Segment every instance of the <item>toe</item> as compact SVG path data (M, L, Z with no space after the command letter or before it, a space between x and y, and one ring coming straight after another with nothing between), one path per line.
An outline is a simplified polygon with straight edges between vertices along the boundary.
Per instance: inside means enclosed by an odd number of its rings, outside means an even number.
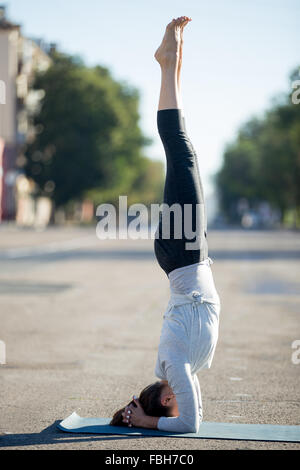
M167 25L166 29L168 30L172 28L172 26L173 28L176 22L176 19L174 19Z
M187 17L182 17L184 18L180 26L181 26L182 30L183 30L183 29L191 20Z
M181 27L182 27L186 20L185 21L185 17L180 17L177 21L177 25Z

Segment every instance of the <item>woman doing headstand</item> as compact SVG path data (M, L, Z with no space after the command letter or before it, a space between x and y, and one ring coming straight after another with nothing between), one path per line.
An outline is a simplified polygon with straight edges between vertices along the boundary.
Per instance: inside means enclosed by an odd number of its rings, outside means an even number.
M204 195L195 151L187 135L181 102L180 89L180 75L182 59L183 29L191 19L187 17L179 17L168 24L162 43L155 53L155 57L161 67L161 87L157 117L158 131L166 153L167 167L164 195L164 203L154 244L155 252L158 263L167 275L170 283L170 300L164 316L155 370L155 374L160 380L148 386L141 393L138 400L135 396L129 405L115 413L110 424L151 428L180 433L197 432L202 419L202 404L200 387L196 373L202 369L210 367L214 354L218 338L220 300L214 284L211 268L212 261L208 256ZM181 210L176 213L175 207Z

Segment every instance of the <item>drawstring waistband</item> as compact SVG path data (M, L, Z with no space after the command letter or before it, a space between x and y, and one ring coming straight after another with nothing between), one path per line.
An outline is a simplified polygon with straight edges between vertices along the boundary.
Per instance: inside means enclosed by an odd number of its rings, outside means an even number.
M206 259L200 262L174 270L170 275L170 285L171 291L169 303L169 307L191 303L203 303L220 304L220 300L213 283L211 272L204 271L205 275L201 279L199 286L191 286L191 291L187 293L178 293L178 289L183 287L187 290L184 284L188 284L190 280L188 276L196 278L201 267L201 265L210 266L214 261L208 256ZM203 284L204 289L200 288L201 283L205 283L205 285ZM187 283L184 279L185 275L188 279Z
M170 299L169 302L169 307L172 307L186 304L191 303L202 303L219 304L220 302L219 297L211 298L207 298L202 295L199 291L195 290L189 293L185 294L181 294L171 293Z

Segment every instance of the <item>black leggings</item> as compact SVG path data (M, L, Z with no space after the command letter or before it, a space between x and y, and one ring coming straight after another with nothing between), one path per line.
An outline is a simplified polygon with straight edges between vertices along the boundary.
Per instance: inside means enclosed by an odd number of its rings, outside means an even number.
M181 225L182 235L179 239L176 233L173 212L170 212L171 217L163 217L161 213L154 243L155 254L158 262L167 275L175 269L202 261L208 257L207 232L207 226L204 202L204 195L196 153L186 133L184 118L180 109L167 109L157 111L157 121L158 131L165 150L167 165L166 177L164 191L164 203L170 207L174 204L179 205L182 211L182 219L179 225ZM189 205L190 210L184 219L185 204ZM194 236L190 233L185 234L187 225L194 232ZM194 249L187 249L186 243L191 243ZM170 236L164 236L169 231Z

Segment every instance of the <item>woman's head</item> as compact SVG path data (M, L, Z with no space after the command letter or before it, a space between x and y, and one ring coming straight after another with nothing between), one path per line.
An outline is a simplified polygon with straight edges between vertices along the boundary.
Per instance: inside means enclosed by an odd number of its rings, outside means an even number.
M169 386L167 381L158 381L151 384L144 388L140 394L139 398L139 402L143 409L146 415L158 417L165 416L178 416L178 411L176 398L172 390ZM123 422L123 418L122 414L126 408L124 407L115 413L110 423L111 425L120 426L127 426L127 424ZM135 402L131 401L128 405Z

